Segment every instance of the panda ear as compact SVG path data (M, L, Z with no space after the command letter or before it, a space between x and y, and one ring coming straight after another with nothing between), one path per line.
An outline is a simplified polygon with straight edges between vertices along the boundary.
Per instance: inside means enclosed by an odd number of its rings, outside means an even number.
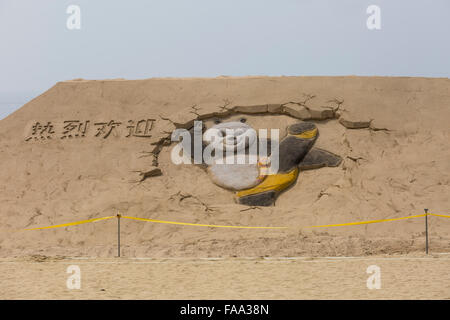
M220 119L216 118L215 120L214 118L214 124L220 124L222 121Z
M248 120L244 117L242 117L241 119L240 117L240 122L244 123Z

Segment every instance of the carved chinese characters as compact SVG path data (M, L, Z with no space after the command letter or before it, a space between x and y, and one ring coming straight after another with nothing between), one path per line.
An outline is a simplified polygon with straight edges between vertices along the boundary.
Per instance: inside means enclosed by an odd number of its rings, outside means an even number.
M123 122L114 120L94 122L90 120L65 120L61 123L57 123L41 121L33 122L25 138L25 141L40 141L56 139L78 139L87 137L91 137L101 139L106 139L112 135L128 138L132 137L149 138L151 137L151 133L155 119L142 119L138 120L127 120L127 125Z

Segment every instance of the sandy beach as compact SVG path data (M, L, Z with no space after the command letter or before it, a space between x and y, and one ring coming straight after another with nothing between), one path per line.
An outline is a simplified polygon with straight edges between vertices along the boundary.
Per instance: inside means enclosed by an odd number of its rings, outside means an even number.
M188 259L81 259L36 257L25 259L1 259L0 264L0 299L253 299L450 299L450 277L448 271L450 264L449 255L413 256L399 256L362 257L350 258L290 258ZM68 289L66 283L69 276L66 269L72 265L79 266L81 273L81 289ZM366 271L371 264L380 267L381 289L368 289L366 283L369 276Z

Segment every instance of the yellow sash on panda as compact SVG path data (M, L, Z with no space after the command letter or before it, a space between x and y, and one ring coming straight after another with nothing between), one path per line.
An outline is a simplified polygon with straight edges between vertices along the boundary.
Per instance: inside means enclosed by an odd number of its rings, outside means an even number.
M296 167L290 171L286 173L281 173L269 175L262 174L257 178L262 182L254 187L249 189L238 191L236 194L238 198L250 195L258 194L267 191L275 191L278 193L284 190L294 183L298 175L299 169ZM297 134L288 133L288 135L303 139L311 139L316 137L318 131L315 127L314 129ZM264 164L259 161L258 165L260 169L267 169L269 165L268 166L267 162Z
M249 189L239 191L235 194L239 197L242 197L250 195L257 194L267 191L271 191L272 190L277 192L281 192L292 184L296 180L299 171L297 167L289 172L270 175L267 175L261 183L254 187Z

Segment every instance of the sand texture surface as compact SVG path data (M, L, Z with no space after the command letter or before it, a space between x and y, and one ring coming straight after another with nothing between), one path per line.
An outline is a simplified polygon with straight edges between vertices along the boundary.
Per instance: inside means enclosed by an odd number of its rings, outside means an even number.
M450 276L448 272L450 261L448 256L410 256L358 258L313 258L281 259L227 259L221 260L189 259L167 260L151 259L146 260L126 259L50 259L36 256L26 259L0 259L0 299L223 299L227 300L234 299L450 299ZM370 275L366 271L371 264L380 267L380 289L368 289L367 280ZM71 274L67 273L68 266L79 266L81 280L79 289L68 289L66 283Z
M7 258L33 255L113 258L116 254L117 223L114 219L65 228L33 231L18 231L22 229L113 215L119 211L129 216L206 224L261 226L291 226L289 230L220 229L159 224L128 220L122 220L122 256L151 258L337 256L363 256L379 254L404 254L424 251L424 218L377 224L332 228L310 229L305 226L400 217L423 213L423 207L435 213L450 214L450 79L366 77L257 77L235 78L222 77L213 79L153 79L143 80L65 81L59 83L0 122L0 257ZM253 128L281 128L301 120L313 121L318 126L320 135L316 145L341 156L344 160L339 167L302 171L295 185L280 196L273 207L248 207L236 204L233 193L214 185L202 168L192 165L174 165L169 158L171 150L170 135L175 128L189 128L195 119L212 122L214 117L228 119L244 116ZM450 219L432 216L429 224L431 253L450 252ZM262 287L256 291L258 297L306 297L305 288L314 284L307 281L303 284L282 285L289 291L265 292ZM136 265L136 280L157 273L167 265ZM142 297L166 297L161 283L152 283ZM2 297L27 296L19 289L6 290L2 284ZM258 270L259 262L241 262L232 267ZM71 297L76 294L56 290L52 293L41 292L42 296ZM98 288L107 285L91 282L92 290L85 295L99 297ZM192 292L192 297L215 297L206 290ZM345 297L345 290L337 288L328 297ZM276 268L293 268L298 262L272 265ZM308 273L316 264L302 264L298 267ZM450 297L440 292L427 292L428 297ZM391 297L403 297L407 288L392 293ZM442 261L430 268L448 268L448 262ZM273 281L283 281L283 276L295 271L288 269ZM20 270L11 270L11 281L20 276ZM113 297L120 292L110 289L103 294ZM420 275L425 270L410 262ZM206 270L212 265L205 263L197 267ZM225 290L218 297L230 297L229 291ZM63 268L63 264L50 264L50 268ZM30 268L39 275L39 264ZM358 297L370 297L366 290ZM153 175L155 169L161 170L162 175ZM121 296L135 297L132 291ZM385 268L396 268L394 261ZM230 273L220 280L225 284ZM96 265L87 265L94 273ZM405 277L417 275L405 271ZM411 295L420 293L411 287ZM172 268L178 268L178 264L167 264ZM243 287L242 296L247 296Z

